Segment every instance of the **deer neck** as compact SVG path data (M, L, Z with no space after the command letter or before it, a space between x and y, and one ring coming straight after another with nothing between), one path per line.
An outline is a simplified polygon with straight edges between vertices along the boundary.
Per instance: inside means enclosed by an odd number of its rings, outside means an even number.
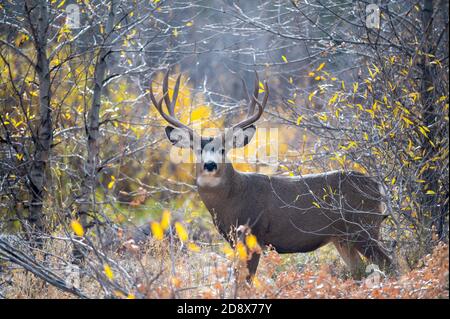
M206 188L204 187L198 187L198 191L199 195L212 217L214 223L222 235L228 238L230 227L236 224L237 219L238 221L239 208L242 203L242 198L245 194L247 180L244 175L235 170L234 169L231 163L226 163L226 170L222 176L223 180L218 186Z
M242 194L245 187L246 180L242 175L234 169L231 163L226 163L224 167L224 171L222 176L222 180L217 186L211 187L204 187L198 186L198 192L201 198L208 209L212 213L213 210L218 213L227 207L230 207L231 202L240 194Z

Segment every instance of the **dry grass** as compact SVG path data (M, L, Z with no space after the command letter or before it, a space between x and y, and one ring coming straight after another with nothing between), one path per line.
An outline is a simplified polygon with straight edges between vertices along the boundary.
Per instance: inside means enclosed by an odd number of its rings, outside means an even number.
M251 286L245 280L246 272L245 263L238 254L225 255L222 242L201 247L199 252L189 251L174 238L171 245L168 238L160 241L153 239L140 246L130 246L108 254L113 277L104 276L103 264L92 257L87 262L80 284L81 290L90 297L149 298L448 298L448 245L441 243L437 246L432 254L424 257L418 268L394 278L381 277L374 286L369 280L355 281L350 278L338 255L332 246L326 246L314 253L304 254L280 255L273 251L266 252L261 259L257 274ZM7 269L1 276L2 280L7 280L10 284L3 284L2 293L6 298L73 298L70 294L61 291L19 268L3 268ZM67 276L65 269L70 258L70 244L64 241L54 241L47 244L46 250L52 254L46 258L46 264L62 277ZM117 290L111 287L122 287Z

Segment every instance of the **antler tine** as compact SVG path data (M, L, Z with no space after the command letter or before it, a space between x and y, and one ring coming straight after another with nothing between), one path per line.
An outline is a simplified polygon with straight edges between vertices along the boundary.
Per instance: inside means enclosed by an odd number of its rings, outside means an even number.
M265 94L263 99L262 106L263 110L264 110L268 100L269 92L269 88L267 82L268 81L264 81L264 86Z
M168 97L168 83L164 84L165 80L163 83L163 96L158 102L156 99L153 92L152 83L150 85L150 97L155 107L163 118L169 123L178 128L184 129L188 131L191 135L195 135L193 129L182 123L175 117L174 110L176 99L178 92L181 75L180 75L177 80L174 90L174 94L172 103L170 103L170 99ZM163 111L162 106L163 101L165 102L169 112L169 115ZM167 72L165 79L169 77ZM169 99L169 103L167 102Z
M261 116L264 110L268 100L269 93L269 89L268 85L266 81L264 81L264 85L265 93L262 103L261 103L257 100L259 88L259 79L257 76L256 79L257 86L255 86L255 90L250 102L249 107L248 117L244 120L233 126L233 129L237 128L241 128L243 129L249 126L258 120ZM257 104L258 108L258 110L255 114L254 109ZM250 106L253 110L250 114Z
M258 104L258 111L250 117L247 118L241 122L235 125L233 128L241 128L243 129L249 126L258 120L261 116L263 112L263 108L260 102L255 99L254 100L253 100L257 106Z
M171 103L168 92L168 84L169 74L169 70L167 70L163 80L163 89L164 99L165 103L170 115L175 117L174 110L175 109L171 109Z
M175 113L174 112L176 102L178 95L180 85L181 75L180 73L179 76L178 76L175 84L173 93L172 97L172 101L169 108L170 111L172 116L174 116Z
M250 95L249 95L247 86L244 79L242 77L241 80L243 85L245 96L247 101L250 101Z
M156 99L153 92L152 83L150 83L150 97L152 101L152 102L159 112L161 113L161 112L158 107L158 103L159 103Z
M259 94L259 77L256 71L255 72L255 79L253 96L257 99ZM249 103L247 116L249 116L253 114L254 113L255 105L255 99L254 101L253 97Z

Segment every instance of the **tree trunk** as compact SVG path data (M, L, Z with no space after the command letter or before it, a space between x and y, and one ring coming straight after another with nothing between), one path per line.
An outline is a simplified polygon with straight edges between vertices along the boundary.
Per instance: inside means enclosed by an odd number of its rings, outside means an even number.
M44 224L43 203L45 195L45 175L49 157L53 134L52 129L52 122L50 100L51 96L50 83L49 60L46 53L47 45L48 14L47 1L42 0L40 1L32 1L30 6L26 4L26 9L29 15L30 28L32 29L34 37L34 43L37 55L36 70L39 81L39 120L35 137L35 146L34 155L29 173L29 189L31 198L29 212L29 221L34 231L41 234L44 230ZM30 12L34 6L37 12ZM40 242L39 237L35 239ZM33 19L37 19L35 24Z
M423 109L423 118L424 124L430 131L427 138L423 137L422 147L424 151L424 162L429 164L430 167L424 171L423 178L426 182L423 184L421 205L426 222L425 226L430 229L434 229L440 239L443 235L443 223L441 217L444 213L439 205L439 176L437 170L433 168L432 160L438 153L437 149L430 142L436 143L438 135L436 129L437 115L434 102L436 99L434 90L429 89L434 86L433 80L435 72L434 65L430 63L431 56L427 55L434 53L432 36L433 26L433 0L424 0L422 10L422 23L423 45L421 49L424 54L421 60L422 79L421 86L421 101ZM430 243L432 236L432 231L427 231L428 234L426 244Z
M106 62L107 57L110 52L108 45L114 25L115 15L115 1L111 0L111 5L108 18L106 25L103 45L98 54L94 74L94 83L92 104L88 113L88 117L86 125L87 139L87 158L84 169L84 178L81 187L81 195L79 198L79 209L77 214L81 224L85 230L89 228L88 217L90 208L95 212L95 191L97 184L97 169L99 149L98 141L99 139L99 116L101 104L101 98L103 91L103 84L107 67ZM83 252L81 248L76 246L73 251L74 263L77 264L81 263L83 259Z

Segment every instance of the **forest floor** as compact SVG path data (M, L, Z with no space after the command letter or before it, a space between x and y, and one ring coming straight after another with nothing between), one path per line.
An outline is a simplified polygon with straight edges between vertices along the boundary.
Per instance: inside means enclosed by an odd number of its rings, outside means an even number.
M336 253L327 248L320 253L311 254L279 255L274 250L264 254L252 285L247 284L245 280L245 262L227 257L226 251L201 247L195 249L170 249L165 241L154 241L136 250L136 246L114 253L114 259L118 262L111 269L110 279L119 283L123 281L121 270L133 277L128 296L118 292L114 297L125 298L324 298L328 299L355 298L368 298L372 299L385 298L449 298L449 244L439 243L431 254L427 255L421 259L415 268L395 276L375 271L361 280L352 280ZM11 271L8 278L8 287L3 287L3 295L7 298L73 298L73 296L43 282L31 274L17 267ZM112 297L106 295L93 275L81 280L81 288L90 297L97 298ZM62 258L68 250L59 246L60 251L55 254Z

